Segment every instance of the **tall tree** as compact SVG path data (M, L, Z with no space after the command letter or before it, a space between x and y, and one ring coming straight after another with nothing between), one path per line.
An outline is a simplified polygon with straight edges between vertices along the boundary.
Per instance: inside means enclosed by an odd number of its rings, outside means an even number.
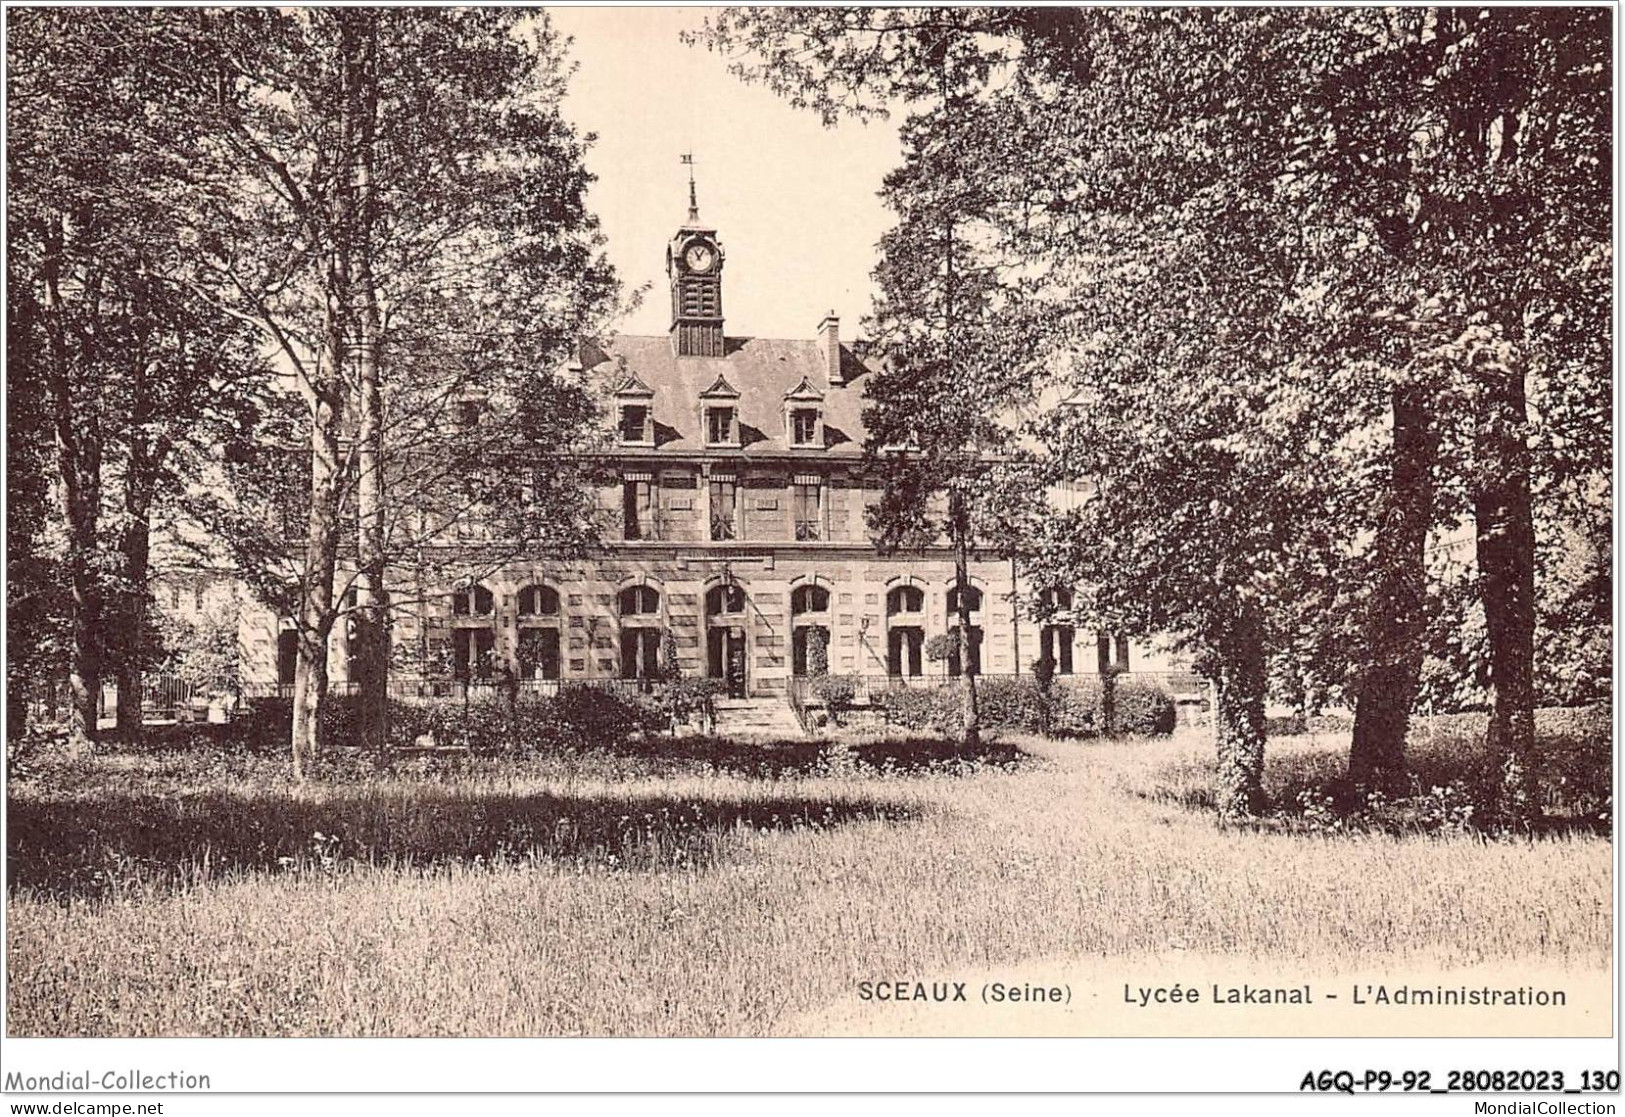
M980 737L970 564L984 548L1001 557L1010 553L997 533L1011 489L990 483L987 461L1010 451L1015 427L1007 412L1024 398L1028 357L1008 341L1021 333L1010 321L1020 280L979 250L989 198L979 187L983 135L960 134L978 123L974 100L997 56L984 41L985 13L967 9L888 10L754 9L716 15L700 38L719 51L742 46L756 57L735 70L749 80L760 80L831 122L843 115L881 114L893 100L920 105L903 129L904 163L887 177L882 196L899 217L884 239L875 278L881 291L867 326L884 366L868 387L866 455L884 485L869 522L884 549L948 544L954 560L953 631L961 677L963 744L975 749Z
M1132 589L1115 606L1217 648L1213 668L1249 693L1222 751L1221 804L1256 801L1263 673L1248 646L1259 636L1295 646L1316 626L1322 662L1348 664L1359 724L1350 770L1361 783L1397 780L1426 628L1426 540L1469 505L1479 524L1483 592L1495 631L1496 747L1505 759L1511 817L1529 800L1532 449L1544 443L1523 402L1524 364L1540 366L1554 481L1595 469L1608 408L1598 376L1608 332L1600 285L1607 268L1607 22L1595 11L1376 9L1212 10L961 10L977 37L984 78L975 97L954 106L966 160L979 163L978 190L1002 198L976 241L980 257L1020 261L1041 311L1013 317L1079 400L1082 424L1055 420L1049 434L1097 473L1091 534L1061 539L1087 560L1073 567ZM920 121L927 82L917 15L907 11L744 10L717 17L709 44L746 51L742 71L830 118L908 103ZM1284 563L1267 556L1267 539L1300 552ZM1213 488L1205 516L1189 490ZM979 130L964 119L980 111L997 123ZM1173 437L1192 442L1178 454L1156 445ZM1120 542L1135 539L1145 555L1117 554ZM1205 558L1186 548L1190 532L1208 549ZM1122 490L1140 503L1113 505Z
M498 506L496 494L520 487L512 456L520 442L534 458L543 439L562 451L581 438L586 389L553 376L576 337L591 333L613 303L617 287L585 203L584 145L558 112L569 68L545 15L485 9L434 11L347 9L276 14L232 12L223 17L234 35L257 41L239 60L239 80L262 93L239 98L229 138L256 175L244 196L268 213L252 255L219 253L218 265L240 288L239 312L259 322L301 384L311 447L305 557L295 571L263 528L234 537L240 556L279 607L289 605L285 579L293 576L302 665L296 678L294 752L300 768L317 747L329 638L341 620L354 620L366 743L379 747L386 736L391 607L415 605L415 598L391 600L391 563L416 566L431 544L485 514L523 519L556 536L580 537L579 499ZM560 497L572 474L556 468L542 478L542 496ZM549 396L552 410L530 409L528 432L515 427L523 402ZM353 607L334 578L353 561L357 594ZM245 438L237 445L237 467L266 457ZM266 493L238 493L244 506L282 495L275 480ZM242 523L241 511L215 504L212 521ZM488 547L468 546L470 568L490 558ZM270 427L286 429L286 415L268 414ZM286 464L253 480L289 475ZM511 554L517 535L498 533Z
M191 293L199 278L191 228L211 207L224 173L206 145L208 124L194 111L210 50L192 13L115 11L70 14L43 10L17 13L8 23L11 199L7 252L20 285L13 380L36 380L50 401L72 633L70 737L81 745L94 739L102 678L110 666L119 674L121 726L139 730L140 656L152 512L157 501L177 488L191 458L256 381L257 365L238 325L201 311Z
M30 706L58 683L63 642L57 629L66 612L60 599L58 572L50 554L51 501L50 402L44 378L38 375L43 339L26 277L15 270L16 257L8 257L8 307L6 409L6 498L7 520L6 631L7 739L20 740L28 730Z
M1427 121L1437 138L1435 165L1422 202L1437 215L1427 231L1425 251L1442 267L1459 269L1466 303L1493 336L1475 353L1469 373L1476 398L1472 498L1494 697L1489 736L1502 773L1499 815L1507 826L1525 828L1539 816L1534 730L1536 595L1536 490L1573 474L1564 460L1549 461L1545 479L1537 472L1536 445L1566 433L1594 469L1607 458L1600 432L1611 428L1606 382L1609 308L1600 291L1611 262L1611 53L1608 18L1596 9L1439 9L1428 42L1439 103ZM1540 392L1548 417L1538 425L1528 409L1531 386ZM1589 432L1576 427L1601 419Z

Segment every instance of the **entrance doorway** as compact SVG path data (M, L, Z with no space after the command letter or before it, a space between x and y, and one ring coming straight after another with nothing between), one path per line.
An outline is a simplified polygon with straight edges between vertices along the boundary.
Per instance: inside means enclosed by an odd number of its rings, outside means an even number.
M890 676L916 677L922 675L922 652L924 639L922 627L902 626L889 629L887 669Z
M707 651L708 677L725 680L729 698L746 698L747 681L746 674L746 640L743 628L715 626L707 630Z
M517 653L521 678L532 680L555 680L560 678L560 634L557 628L523 628L519 630Z
M659 660L660 629L632 626L621 631L621 678L626 679L635 679L651 684L659 674Z
M822 625L801 625L794 629L792 639L792 672L794 676L801 677L811 674L809 647L816 639L821 642L824 650L823 659L823 669L827 674L829 666L829 629Z
M453 675L459 682L490 679L493 667L494 631L488 628L460 628L453 631Z

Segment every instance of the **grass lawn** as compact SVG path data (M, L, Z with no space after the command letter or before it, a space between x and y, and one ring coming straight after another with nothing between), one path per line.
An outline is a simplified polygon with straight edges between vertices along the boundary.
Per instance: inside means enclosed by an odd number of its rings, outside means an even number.
M758 1035L866 1029L855 995L859 981L929 981L995 972L1091 973L1121 985L1113 960L1190 956L1271 972L1352 973L1412 964L1435 970L1484 965L1596 974L1610 963L1611 850L1607 840L1576 829L1531 841L1486 841L1469 833L1424 836L1223 829L1190 804L1211 749L1202 735L1162 741L1085 743L1022 739L984 763L914 763L924 744L886 759L861 751L819 759L812 746L705 750L679 740L636 755L469 762L462 770L358 774L299 789L281 783L279 761L193 751L100 756L73 766L44 759L19 767L9 788L8 1029L20 1035ZM1270 781L1287 793L1310 771L1339 765L1347 738L1273 741ZM1468 738L1429 745L1448 754Z

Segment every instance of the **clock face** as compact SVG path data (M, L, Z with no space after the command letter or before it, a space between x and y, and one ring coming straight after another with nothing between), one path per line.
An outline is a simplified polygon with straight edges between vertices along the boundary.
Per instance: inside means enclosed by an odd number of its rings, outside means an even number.
M697 244L688 248L684 257L686 263L690 269L696 272L704 272L710 269L714 260L714 254L708 246L701 244Z

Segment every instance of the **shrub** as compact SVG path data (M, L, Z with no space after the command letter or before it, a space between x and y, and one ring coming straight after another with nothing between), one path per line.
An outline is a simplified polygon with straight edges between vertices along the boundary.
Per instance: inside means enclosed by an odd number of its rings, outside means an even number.
M421 704L391 703L390 744L396 748L413 747L426 737L439 746L465 747L475 752L488 753L530 751L554 745L560 737L552 700L528 698L511 704L499 699Z
M1060 736L1080 737L1093 735L1100 731L1102 724L1101 709L1102 691L1098 676L1081 675L1068 678L1053 685L1050 697L1050 733Z
M626 738L637 732L657 731L667 723L668 715L660 695L633 695L606 688L590 687L569 687L560 691L553 703L559 729L573 736L584 738L588 744Z
M688 721L698 714L713 713L716 700L726 692L726 684L721 680L708 677L687 678L675 675L664 685L661 692L661 700L666 714L672 723L683 723Z
M249 699L242 705L229 727L226 742L229 746L245 751L260 753L276 753L289 749L292 720L292 704L290 699L278 698Z
M1171 734L1175 726L1176 714L1174 703L1170 695L1158 684L1128 676L1119 676L1114 679L1112 731L1117 735L1158 736Z
M827 675L829 665L827 639L824 629L820 626L814 626L807 631L805 656L808 676L819 677Z
M666 726L670 715L665 690L646 696L625 695L609 689L570 687L549 698L527 698L511 703L501 699L392 705L390 744L397 748L411 747L426 736L441 746L461 746L478 753L540 752L578 745L607 743ZM696 680L682 685L698 688Z
M811 686L812 693L824 706L832 720L838 725L844 711L850 707L857 693L858 680L854 676L844 675L826 675L814 677Z
M1014 677L995 677L978 680L979 713L984 727L991 729L1015 730L1038 733L1046 731L1049 720L1048 704L1037 679L1031 675Z
M320 729L324 739L329 745L342 747L359 744L360 734L359 714L360 706L358 697L353 695L330 695L322 704L320 716Z
M1020 731L1076 737L1093 736L1104 730L1102 682L1098 676L1085 675L1053 680L1047 696L1035 675L1017 677L985 677L978 680L979 714L984 727L991 730ZM944 686L903 688L886 692L882 697L887 723L913 730L957 734L962 727L960 685L953 683ZM1113 731L1125 735L1150 736L1171 734L1177 715L1172 698L1157 684L1119 676L1114 681L1116 705Z
M883 692L881 703L888 724L916 731L956 735L962 727L961 701L957 687L937 686L896 688Z

